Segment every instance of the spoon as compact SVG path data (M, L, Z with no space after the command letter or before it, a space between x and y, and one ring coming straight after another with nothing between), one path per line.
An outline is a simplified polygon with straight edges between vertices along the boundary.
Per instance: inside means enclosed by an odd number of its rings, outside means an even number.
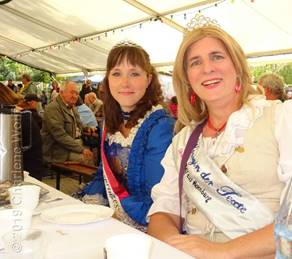
M48 203L55 202L56 201L63 200L63 198L59 197L54 199L48 200L43 201L43 202Z

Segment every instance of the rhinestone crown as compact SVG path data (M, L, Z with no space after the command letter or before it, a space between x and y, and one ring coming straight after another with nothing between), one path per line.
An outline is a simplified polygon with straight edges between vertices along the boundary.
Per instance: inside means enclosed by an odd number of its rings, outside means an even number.
M202 13L197 13L190 21L187 25L186 30L186 31L190 31L201 28L205 27L210 26L220 27L216 19L212 19L201 14Z

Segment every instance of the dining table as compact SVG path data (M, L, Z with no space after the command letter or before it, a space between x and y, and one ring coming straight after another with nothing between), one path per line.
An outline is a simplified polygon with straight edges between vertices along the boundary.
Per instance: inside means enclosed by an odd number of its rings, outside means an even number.
M123 223L112 217L103 220L99 220L90 223L76 224L58 224L47 221L41 217L41 213L48 208L62 209L66 205L80 205L84 204L83 202L59 191L52 187L31 177L26 172L24 181L38 185L43 189L47 191L47 193L40 201L35 214L32 219L31 228L42 230L45 234L46 244L44 248L45 252L45 259L104 259L104 248L106 239L116 235L134 233L144 235L148 235ZM185 253L151 236L152 242L150 254L150 259L189 259L193 258ZM0 250L0 259L5 259L5 250ZM137 259L139 259L139 255L137 255Z

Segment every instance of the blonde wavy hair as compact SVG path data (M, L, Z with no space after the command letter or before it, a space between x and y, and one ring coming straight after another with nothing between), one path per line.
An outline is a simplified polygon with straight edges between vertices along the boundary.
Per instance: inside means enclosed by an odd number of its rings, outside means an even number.
M192 121L199 122L208 116L208 112L204 103L197 95L196 100L194 104L191 103L191 99L192 89L187 76L187 62L186 58L188 50L190 49L191 45L206 37L211 37L221 41L230 57L235 68L238 80L241 86L240 97L243 103L247 102L247 99L250 94L255 94L255 90L251 85L251 79L248 66L244 52L238 43L227 32L216 26L206 26L187 32L184 37L177 54L174 66L173 81L174 89L176 93L178 101L178 119L176 123L175 131L177 132L185 126L190 125Z

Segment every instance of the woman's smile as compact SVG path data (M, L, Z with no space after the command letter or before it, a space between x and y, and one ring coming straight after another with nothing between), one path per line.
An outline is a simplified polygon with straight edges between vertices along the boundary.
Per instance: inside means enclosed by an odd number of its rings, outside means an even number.
M236 79L236 71L231 59L222 42L216 38L206 37L192 44L189 48L187 56L187 73L189 82L194 92L206 103L215 102L224 102L228 99L236 99L232 98L236 95L235 89Z
M201 84L203 86L208 89L211 89L216 87L220 85L220 84L223 80L224 79L215 78L217 79L212 79L203 81Z

